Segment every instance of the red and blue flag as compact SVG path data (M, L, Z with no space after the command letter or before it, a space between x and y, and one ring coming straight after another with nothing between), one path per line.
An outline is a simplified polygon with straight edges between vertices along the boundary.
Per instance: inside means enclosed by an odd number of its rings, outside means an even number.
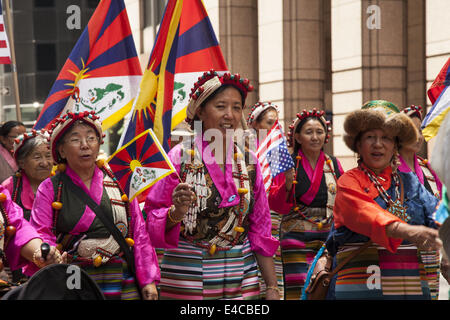
M152 129L148 129L133 139L111 156L108 160L108 164L131 201L141 193L150 187L159 180L165 177L175 171L174 167L155 135Z
M120 120L131 110L142 76L142 72L133 39L126 9L123 0L102 0L99 4L60 72L46 100L34 127L36 129L47 128L51 121L67 110L74 112L89 111L94 110L102 122L103 130L107 129Z
M168 0L152 52L141 82L138 96L135 101L132 115L118 145L123 145L144 130L152 128L165 150L169 151L171 131L185 119L190 89L200 76L206 71L213 69L217 71L227 71L227 67L219 45L205 8L201 0Z

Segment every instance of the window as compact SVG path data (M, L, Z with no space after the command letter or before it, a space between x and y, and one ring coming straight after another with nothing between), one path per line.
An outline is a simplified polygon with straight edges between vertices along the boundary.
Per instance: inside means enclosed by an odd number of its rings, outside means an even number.
M35 0L35 7L54 7L54 0Z
M55 44L36 44L36 67L37 71L52 71L56 70L56 48Z
M94 9L98 6L99 0L87 0L87 7L90 9Z

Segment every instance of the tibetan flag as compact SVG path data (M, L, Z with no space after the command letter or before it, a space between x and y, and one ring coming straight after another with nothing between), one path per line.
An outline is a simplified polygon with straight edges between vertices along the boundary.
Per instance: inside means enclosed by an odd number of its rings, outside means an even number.
M101 0L99 4L60 72L46 100L43 108L34 127L36 129L47 127L52 120L67 110L74 112L89 111L94 110L102 122L103 130L107 129L120 120L130 111L142 77L142 73L130 27L127 12L123 0Z
M2 6L0 1L0 64L11 64L11 55L10 48L4 22Z
M111 169L131 201L141 193L150 187L159 180L176 171L174 167L155 135L151 128L140 134L117 151L107 160Z
M144 130L152 128L165 150L169 151L171 131L186 118L186 107L188 103L190 90L203 72L213 69L220 73L228 70L207 13L201 0L168 0L153 49L146 69L143 76L130 120L122 136L119 145L123 145Z
M442 122L450 109L450 91L449 87L450 83L450 58L449 58L433 83L427 92L429 98L433 105L427 114L422 124L422 130L425 140L428 141L436 135Z

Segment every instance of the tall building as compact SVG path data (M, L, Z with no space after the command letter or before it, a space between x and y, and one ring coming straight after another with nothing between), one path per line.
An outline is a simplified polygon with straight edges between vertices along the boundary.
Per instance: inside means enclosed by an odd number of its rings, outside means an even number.
M325 110L333 125L332 138L325 149L340 159L345 170L356 164L355 156L342 141L344 117L351 111L360 108L367 100L382 99L391 101L400 107L412 104L430 106L426 91L450 55L450 35L447 24L450 16L450 0L441 0L203 0L230 71L241 74L250 79L256 90L249 95L247 105L260 101L271 101L280 106L282 123L286 126L294 119L297 112L314 107ZM99 0L13 0L15 40L23 118L32 120L37 111L31 107L35 101L42 105L58 73L96 6ZM147 64L167 0L125 0L133 35L143 69ZM81 10L81 30L70 30L67 26L67 7L77 5ZM2 104L6 107L3 119L15 118L14 95L2 96ZM5 72L0 78L0 85L12 87L9 67L5 65ZM428 157L433 144L432 140L422 153Z
M353 167L356 162L355 156L344 144L342 139L344 118L350 111L360 108L367 100L382 99L391 101L400 107L412 104L430 106L426 91L450 55L450 36L447 23L450 17L450 1L445 0L222 0L203 0L219 41L229 69L250 79L256 89L247 99L248 106L259 100L269 100L281 106L281 118L287 126L301 110L316 107L326 111L333 124L332 139L325 149L340 158L345 170ZM141 55L141 61L145 64L152 49L159 13L151 8L162 8L166 0L126 0L129 15L137 18L131 20L136 45ZM425 157L432 148L432 140L422 152Z
M73 48L97 5L100 0L15 0L10 3L11 9L14 35L15 51L19 86L22 120L28 126L32 126L59 72ZM1 86L8 89L9 93L1 97L1 103L3 107L2 120L16 119L15 100L13 92L13 83L10 65L4 65L0 78ZM68 23L73 15L79 13L79 24Z

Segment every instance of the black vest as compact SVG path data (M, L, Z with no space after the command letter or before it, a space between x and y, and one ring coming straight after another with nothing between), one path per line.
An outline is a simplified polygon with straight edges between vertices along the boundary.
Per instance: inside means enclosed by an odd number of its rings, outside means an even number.
M63 234L71 234L73 229L77 225L86 209L87 204L82 203L73 195L69 189L63 185L61 193L61 199L59 200L63 205L58 214L55 233L56 235ZM109 238L110 233L97 216L95 218L86 233L88 238ZM112 217L112 209L110 200L104 186L103 191L100 207L101 205L101 210ZM60 173L59 173L51 178L54 191L54 198L56 202L57 196L58 185L60 177Z

